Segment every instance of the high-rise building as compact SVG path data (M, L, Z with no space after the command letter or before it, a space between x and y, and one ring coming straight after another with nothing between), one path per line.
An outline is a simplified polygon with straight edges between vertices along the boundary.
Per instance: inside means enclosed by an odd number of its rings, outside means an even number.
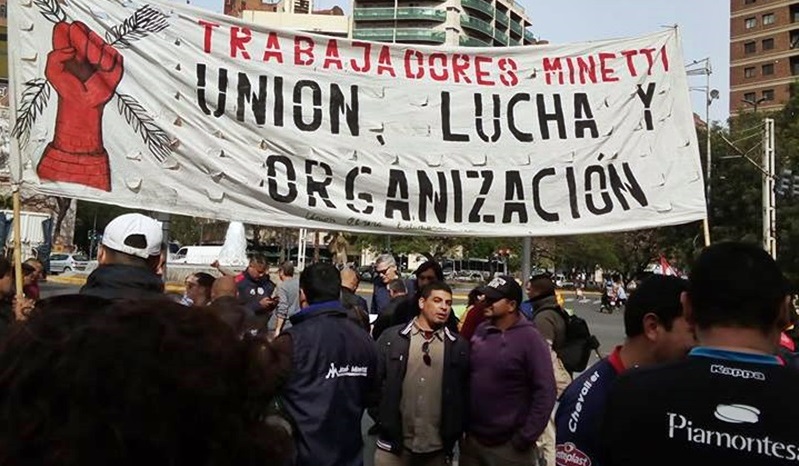
M474 46L494 46L527 45L537 43L533 33L527 29L531 22L523 7L513 0L353 0L352 25L351 34L354 39L388 42Z
M773 110L781 108L791 97L791 84L799 79L799 0L731 0L730 29L730 113L734 114L749 110Z
M9 72L8 67L8 51L7 28L7 0L0 0L0 106L7 106L8 104L7 92Z

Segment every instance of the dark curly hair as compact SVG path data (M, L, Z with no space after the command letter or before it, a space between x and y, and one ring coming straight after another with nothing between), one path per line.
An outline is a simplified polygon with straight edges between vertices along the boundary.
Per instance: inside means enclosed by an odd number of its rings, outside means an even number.
M270 377L268 348L253 340L243 340L211 313L189 312L179 304L165 300L111 302L97 297L70 295L41 300L26 322L16 325L0 348L0 466L135 466L147 465L180 466L240 466L278 464L292 444L285 433L263 423L276 387Z

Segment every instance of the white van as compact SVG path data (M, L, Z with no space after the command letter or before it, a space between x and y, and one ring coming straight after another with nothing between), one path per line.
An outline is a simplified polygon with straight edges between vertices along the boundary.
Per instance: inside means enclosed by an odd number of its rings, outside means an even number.
M186 264L209 265L220 258L219 257L222 250L222 246L183 246L170 258L169 263L178 264Z

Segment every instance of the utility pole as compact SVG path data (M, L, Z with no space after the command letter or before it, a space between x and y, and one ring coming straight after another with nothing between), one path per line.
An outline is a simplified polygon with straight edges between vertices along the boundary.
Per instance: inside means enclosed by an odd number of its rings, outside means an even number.
M776 260L776 215L774 181L775 166L774 131L774 121L771 117L764 120L765 126L763 144L762 176L763 242L764 249Z
M299 228L298 241L297 270L302 271L305 267L305 258L307 242L307 228Z
M530 278L531 268L531 260L532 244L532 240L530 236L526 236L522 238L522 283L524 284Z

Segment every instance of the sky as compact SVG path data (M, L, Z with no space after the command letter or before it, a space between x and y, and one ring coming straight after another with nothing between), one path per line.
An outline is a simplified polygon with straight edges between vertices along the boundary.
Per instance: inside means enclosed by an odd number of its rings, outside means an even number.
M517 0L524 6L533 24L531 29L538 38L548 40L552 43L567 43L643 35L658 31L664 26L678 25L681 32L684 56L687 63L709 57L714 71L710 80L710 88L719 90L721 97L710 106L710 121L725 121L729 115L729 11L730 5L728 0ZM704 90L691 92L694 111L704 119L705 113L705 95ZM337 4L348 11L350 0L315 0L315 8L328 8ZM193 5L221 11L223 0L190 0ZM705 76L689 77L690 86L705 86Z

